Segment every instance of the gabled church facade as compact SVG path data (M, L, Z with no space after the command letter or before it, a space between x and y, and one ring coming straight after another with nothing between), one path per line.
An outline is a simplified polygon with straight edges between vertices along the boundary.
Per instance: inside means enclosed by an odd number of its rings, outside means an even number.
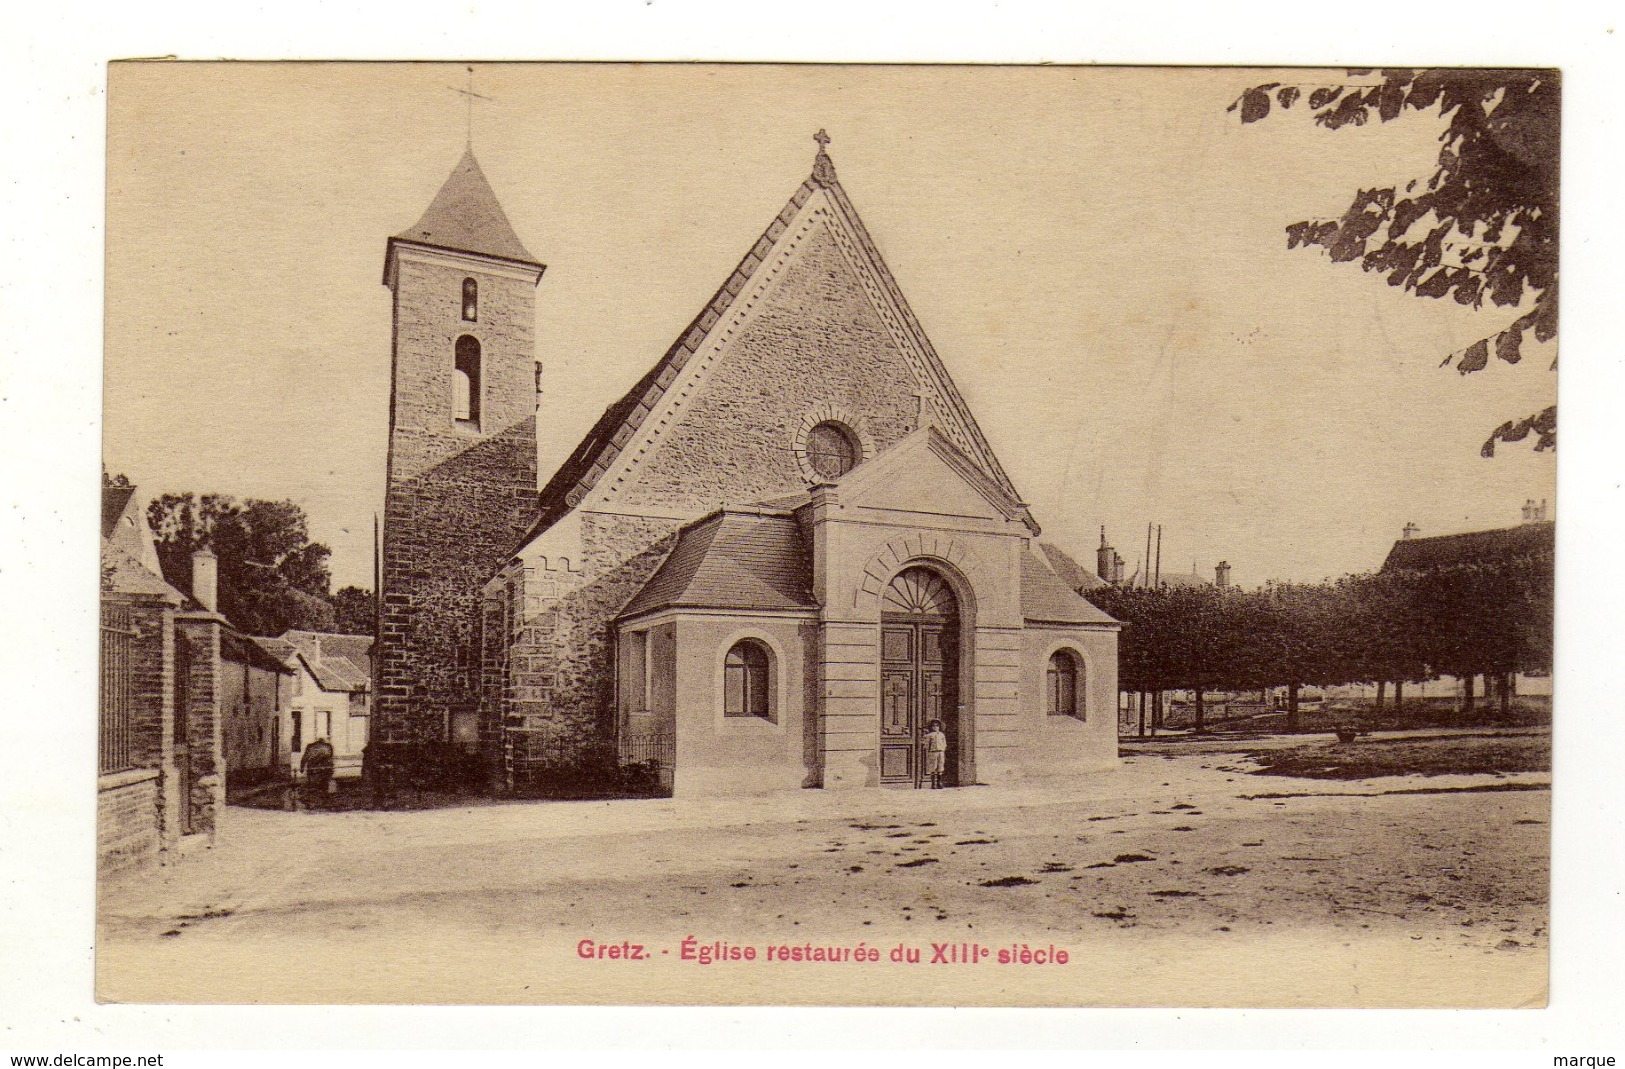
M390 240L385 276L395 295L395 353L374 741L381 756L405 746L448 742L479 762L499 789L641 765L677 795L792 789L930 785L926 732L938 720L947 738L945 785L993 784L1107 768L1116 761L1116 624L1061 577L1077 565L1041 533L909 307L840 183L822 137L812 172L677 341L599 421L537 494L535 451L537 368L531 340L540 263L522 246L469 153L416 227Z

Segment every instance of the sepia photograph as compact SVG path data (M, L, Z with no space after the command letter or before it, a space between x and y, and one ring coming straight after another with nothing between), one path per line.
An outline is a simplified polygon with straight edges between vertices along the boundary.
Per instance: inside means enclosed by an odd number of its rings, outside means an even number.
M95 843L63 844L95 859L95 998L107 1003L1540 1009L1550 995L1561 72L1548 68L130 61L109 64Z

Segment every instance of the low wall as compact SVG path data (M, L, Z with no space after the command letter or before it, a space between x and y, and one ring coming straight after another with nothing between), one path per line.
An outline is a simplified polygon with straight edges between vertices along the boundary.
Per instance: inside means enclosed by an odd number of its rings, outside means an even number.
M97 829L98 847L98 872L105 876L143 866L156 860L161 848L161 819L158 769L139 769L104 775L99 778Z

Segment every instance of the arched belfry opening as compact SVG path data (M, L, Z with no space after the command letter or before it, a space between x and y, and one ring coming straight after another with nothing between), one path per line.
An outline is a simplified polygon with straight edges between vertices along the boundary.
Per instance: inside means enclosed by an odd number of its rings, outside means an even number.
M948 737L947 784L958 785L957 770L963 763L960 748L965 735L959 722L960 605L951 586L941 574L928 566L913 565L896 574L881 598L880 658L881 662L881 719L879 741L880 781L885 785L916 788L930 785L926 770L925 738L931 721L940 720Z

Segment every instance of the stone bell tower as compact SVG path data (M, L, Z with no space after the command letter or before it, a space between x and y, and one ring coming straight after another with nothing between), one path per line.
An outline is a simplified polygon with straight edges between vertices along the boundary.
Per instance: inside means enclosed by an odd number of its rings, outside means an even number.
M520 242L470 149L414 226L388 239L383 282L393 293L393 347L387 487L380 562L379 631L375 648L376 693L369 760L405 761L407 747L445 747L472 756L495 745L495 726L480 723L479 588L505 562L535 517L537 500L535 415L538 377L534 349L535 291L545 268Z

